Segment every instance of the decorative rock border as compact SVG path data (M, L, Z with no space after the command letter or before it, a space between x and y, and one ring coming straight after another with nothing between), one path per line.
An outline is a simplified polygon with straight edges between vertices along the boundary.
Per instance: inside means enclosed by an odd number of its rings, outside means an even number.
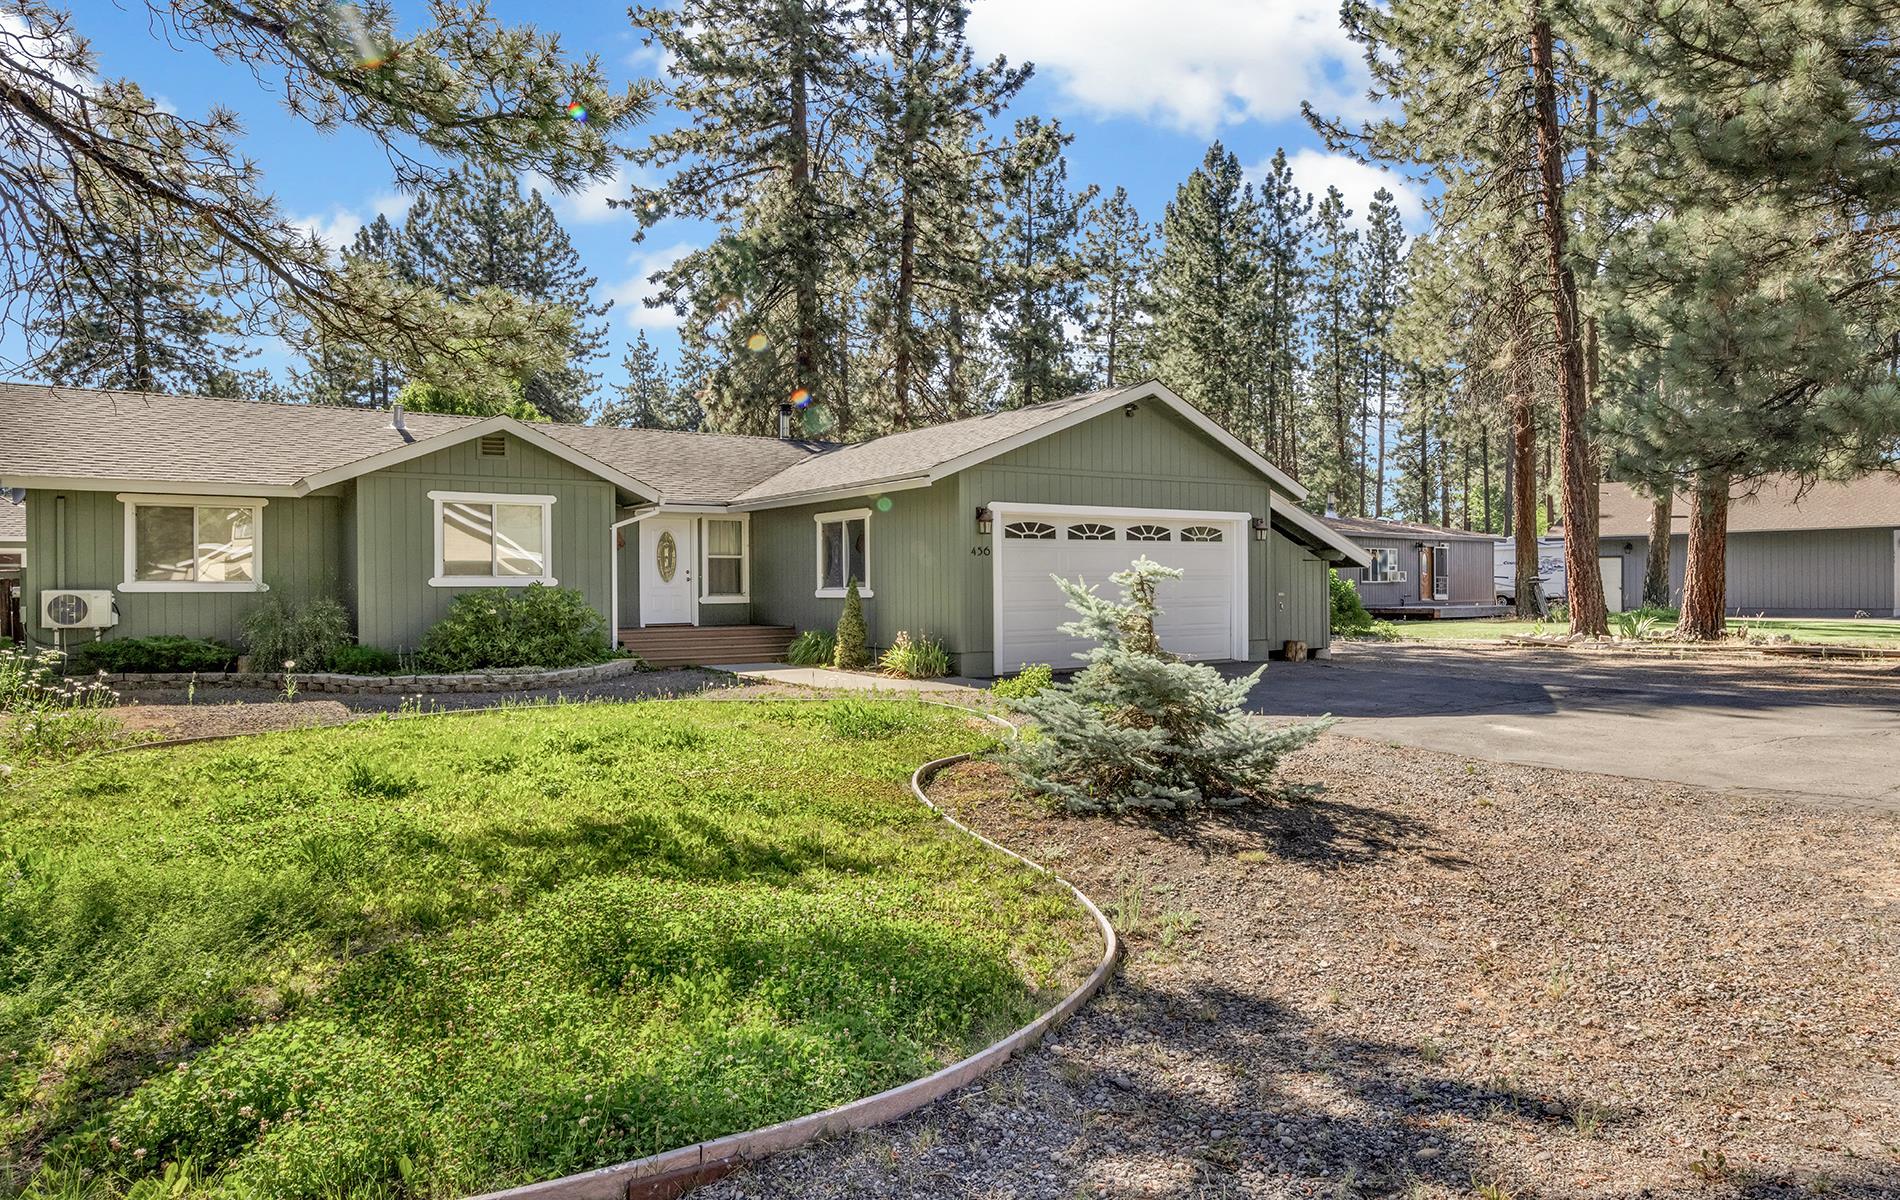
M428 694L500 692L597 683L645 671L648 667L639 657L626 657L594 665L561 669L509 668L462 674L422 674L379 676L292 672L299 692L361 694ZM103 681L120 690L179 689L194 683L199 687L243 687L281 689L285 672L230 672L106 674Z
M1086 979L1051 1009L996 1043L930 1075L818 1113L566 1177L483 1194L468 1200L672 1200L743 1165L836 1134L856 1131L894 1121L969 1084L1031 1048L1081 1007L1108 980L1123 950L1111 923L1089 897L1052 870L970 829L931 800L924 787L944 768L971 758L961 753L924 763L912 773L911 788L916 797L955 829L1053 879L1067 889L1095 922L1104 942L1102 957ZM1014 729L999 717L960 705L928 700L919 702L962 711Z

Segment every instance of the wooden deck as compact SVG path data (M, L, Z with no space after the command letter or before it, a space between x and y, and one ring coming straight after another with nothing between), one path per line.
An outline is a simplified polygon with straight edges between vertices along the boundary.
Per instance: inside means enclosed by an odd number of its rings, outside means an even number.
M771 662L781 662L796 631L792 627L755 625L711 626L672 625L622 629L619 635L620 647L639 655L652 666L665 667Z

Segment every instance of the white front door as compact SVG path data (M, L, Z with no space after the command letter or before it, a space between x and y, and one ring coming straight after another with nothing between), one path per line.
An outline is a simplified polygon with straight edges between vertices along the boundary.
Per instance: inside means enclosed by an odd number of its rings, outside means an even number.
M694 517L654 516L639 523L640 537L640 622L642 626L697 624L696 616L694 571L696 552L693 540Z
M1618 613L1624 610L1622 591L1623 587L1623 561L1622 557L1599 556L1599 566L1602 579L1606 611L1610 613Z
M1062 671L1083 665L1074 656L1089 645L1059 631L1059 626L1075 618L1050 576L1086 580L1111 597L1118 593L1107 577L1143 555L1185 572L1183 579L1161 585L1157 599L1163 612L1156 625L1164 648L1186 659L1204 661L1246 657L1246 523L1244 514L1194 514L1163 510L1015 510L1005 505L995 518L992 568L995 573L994 665L999 672L1014 671L1019 664L1047 663Z

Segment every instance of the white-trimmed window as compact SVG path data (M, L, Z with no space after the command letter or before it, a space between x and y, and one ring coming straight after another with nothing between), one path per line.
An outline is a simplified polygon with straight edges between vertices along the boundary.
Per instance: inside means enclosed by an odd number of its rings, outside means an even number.
M1399 566L1399 553L1396 548L1370 548L1371 561L1359 581L1372 584L1406 582L1406 574Z
M738 603L747 601L749 594L748 561L749 520L743 516L707 518L702 522L702 603Z
M868 571L870 508L815 514L816 542L816 597L841 597L846 594L849 580L856 578L861 596L872 596Z
M261 540L262 511L268 501L256 498L122 494L117 497L124 505L124 570L120 591L266 591L262 581Z
M553 496L433 491L427 494L434 503L435 571L429 582L434 587L526 586L535 583L557 585L551 558L552 529L551 522Z

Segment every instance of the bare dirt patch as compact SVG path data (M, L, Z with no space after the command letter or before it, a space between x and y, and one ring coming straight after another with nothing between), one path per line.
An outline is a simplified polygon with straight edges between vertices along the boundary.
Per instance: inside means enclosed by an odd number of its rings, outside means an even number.
M994 766L950 770L932 792L980 830L1063 871L1109 910L1132 950L1121 979L1038 1053L897 1126L770 1161L702 1192L711 1197L1409 1196L1491 1198L1896 1196L1900 1178L1900 820L1671 785L1494 763L1329 737L1289 762L1286 803L1178 821L1055 818L1012 799Z

